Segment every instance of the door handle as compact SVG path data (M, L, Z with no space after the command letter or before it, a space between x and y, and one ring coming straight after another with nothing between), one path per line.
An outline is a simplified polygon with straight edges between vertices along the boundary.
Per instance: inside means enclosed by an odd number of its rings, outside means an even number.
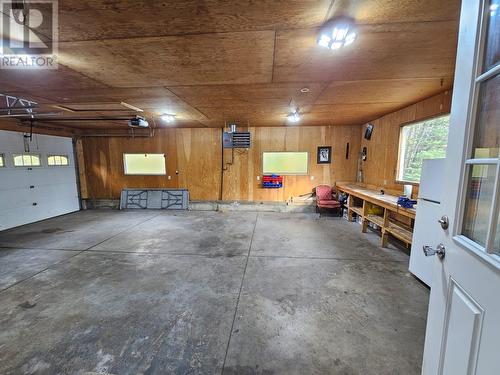
M438 222L441 226L443 230L447 230L449 226L449 218L445 215L443 215L438 221Z
M445 246L441 243L436 247L438 248L434 249L431 247L427 245L424 245L423 247L423 251L426 257L437 255L440 260L444 259L446 251L445 250Z

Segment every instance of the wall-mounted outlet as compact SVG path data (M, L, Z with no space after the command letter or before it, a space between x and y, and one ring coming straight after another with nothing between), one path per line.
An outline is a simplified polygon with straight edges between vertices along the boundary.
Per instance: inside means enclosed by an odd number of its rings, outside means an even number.
M387 185L387 180L384 180L384 185Z
M260 176L255 177L257 178L257 181L260 181Z
M310 180L312 181L316 178L314 176L310 176Z
M171 180L171 176L170 175L166 178L169 180Z

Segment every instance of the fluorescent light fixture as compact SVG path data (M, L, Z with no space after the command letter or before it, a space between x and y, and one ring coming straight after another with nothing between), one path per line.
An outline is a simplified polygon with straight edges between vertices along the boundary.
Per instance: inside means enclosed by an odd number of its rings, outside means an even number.
M173 123L175 120L175 116L171 114L164 114L161 116L161 120L167 123Z
M299 113L297 109L292 113L290 113L287 117L288 121L292 123L297 123L299 122L301 118Z
M357 36L355 29L355 24L353 19L345 17L340 17L335 19L334 19L327 23L320 32L317 43L321 46L332 50L336 50L351 44L356 40Z

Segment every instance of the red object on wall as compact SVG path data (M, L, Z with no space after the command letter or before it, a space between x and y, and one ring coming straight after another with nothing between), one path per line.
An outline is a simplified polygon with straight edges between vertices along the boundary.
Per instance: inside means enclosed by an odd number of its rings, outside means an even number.
M283 187L283 178L282 176L274 175L270 175L266 176L262 176L262 187L267 188L279 188Z

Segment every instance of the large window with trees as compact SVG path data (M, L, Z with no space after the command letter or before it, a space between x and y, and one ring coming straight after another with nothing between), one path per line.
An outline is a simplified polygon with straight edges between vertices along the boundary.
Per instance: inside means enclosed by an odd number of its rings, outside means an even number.
M402 182L419 183L420 179L423 159L445 158L446 154L449 126L449 115L447 115L408 124L401 127L400 134L400 142L397 180Z

